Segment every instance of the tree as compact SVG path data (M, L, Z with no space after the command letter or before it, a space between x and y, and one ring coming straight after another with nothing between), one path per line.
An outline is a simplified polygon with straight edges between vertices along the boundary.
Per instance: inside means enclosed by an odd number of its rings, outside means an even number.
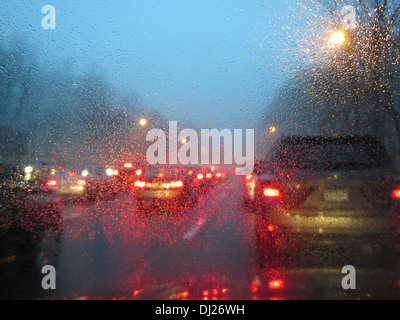
M399 114L400 110L399 95L400 84L398 80L400 71L399 60L399 25L400 3L396 1L378 0L354 0L350 2L357 10L356 24L347 29L342 8L350 3L338 0L320 0L331 19L329 27L333 30L341 31L346 39L340 44L327 50L324 59L304 67L285 83L276 96L271 109L266 113L266 132L262 137L268 140L280 134L371 134L385 142L396 163L399 164L400 132ZM268 130L269 126L277 126L278 132L269 135Z
M400 15L400 1L380 0L353 0L350 4L354 6L358 13L355 27L347 29L348 41L343 51L350 63L348 63L344 74L352 73L356 70L358 86L354 86L354 90L362 89L367 92L372 102L372 114L375 123L373 129L375 136L382 140L389 139L393 147L394 140L400 141L400 125L398 96L399 56L399 43L400 37L398 36ZM344 4L341 0L321 0L327 11L331 16L338 28L343 28L343 18L338 17L335 13L340 12ZM395 139L391 135L391 131L386 122L391 122L395 129ZM339 61L344 61L342 56Z

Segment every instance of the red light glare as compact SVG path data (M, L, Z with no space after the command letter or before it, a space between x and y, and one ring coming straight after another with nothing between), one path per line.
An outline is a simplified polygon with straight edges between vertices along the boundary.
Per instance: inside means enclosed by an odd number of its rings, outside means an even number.
M400 189L395 189L397 190L393 190L392 193L392 197L395 199L400 199Z
M125 163L124 166L126 168L132 168L133 166L133 164L131 163Z
M209 291L208 290L204 290L203 292L203 296L208 296L209 295Z
M144 181L143 181L137 180L139 181L135 181L134 184L135 187L144 188L146 184Z
M135 290L134 292L133 290L133 296L138 296L140 292L139 290Z
M270 188L265 188L263 194L264 192L264 196L269 197L279 197L280 195L280 191L276 189Z
M198 174L197 177L198 180L202 180L204 177L204 175L202 174Z
M210 173L206 174L206 178L209 179L213 178L212 177L212 175L213 174Z
M52 186L56 186L57 185L57 181L55 180L48 180L46 183L47 185Z
M251 175L247 175L246 178L246 180L251 180L253 176Z
M171 187L176 188L181 188L185 185L184 184L181 180L177 181L172 181L170 184Z
M268 225L267 229L269 232L273 232L277 230L279 228L275 225Z
M82 179L78 179L76 182L76 184L81 186L86 185L86 180Z
M256 281L252 281L250 285L250 289L252 293L257 293L259 290L259 283Z
M140 169L139 168L136 172L136 175L141 176L143 173L144 172Z
M270 281L269 281L268 285L269 289L273 290L282 289L284 287L284 283L283 280L272 280Z
M77 172L70 171L69 173L68 171L68 175L71 176L76 176L77 174Z
M217 173L216 176L217 178L221 178L222 177L222 173Z

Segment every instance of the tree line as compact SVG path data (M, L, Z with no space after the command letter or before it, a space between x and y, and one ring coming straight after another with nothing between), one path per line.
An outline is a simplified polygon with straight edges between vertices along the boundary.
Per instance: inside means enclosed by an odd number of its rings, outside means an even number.
M105 75L93 68L79 74L73 71L72 62L65 61L52 68L37 58L31 45L17 36L9 45L0 42L0 161L16 162L26 158L35 158L62 165L72 165L111 164L123 158L143 157L144 129L138 123L139 117L147 117L151 126L163 127L167 122L166 118L155 110L148 110L142 107L138 96L133 92L122 94L108 82Z
M354 0L346 3L352 5L356 10L356 25L349 29L343 28L340 12L345 3L340 0L322 0L321 3L325 13L329 18L330 30L342 31L344 39L342 44L327 49L323 58L316 62L305 65L289 79L282 86L264 115L263 133L261 135L261 146L268 146L280 135L306 135L359 134L375 136L385 144L396 163L400 166L400 100L399 94L400 84L399 80L400 40L399 33L400 5L399 1L381 0ZM277 128L270 132L271 127Z

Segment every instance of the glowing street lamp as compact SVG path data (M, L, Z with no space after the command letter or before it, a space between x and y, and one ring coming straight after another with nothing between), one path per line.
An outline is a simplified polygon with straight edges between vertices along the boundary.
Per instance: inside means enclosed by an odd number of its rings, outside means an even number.
M343 45L346 41L346 35L343 31L339 30L331 34L329 41L329 45L331 48L336 47Z
M142 126L146 126L148 122L148 120L144 118L143 118L139 120L139 124Z

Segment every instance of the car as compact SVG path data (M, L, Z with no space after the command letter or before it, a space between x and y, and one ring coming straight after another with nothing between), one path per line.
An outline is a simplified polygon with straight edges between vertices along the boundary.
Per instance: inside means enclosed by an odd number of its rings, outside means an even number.
M197 200L199 192L195 174L192 168L183 166L163 165L158 166L149 166L147 171L133 183L133 193L136 200L137 207L141 211L158 204L171 208L175 211L193 205Z
M307 252L307 248L314 245L325 248L340 244L353 248L370 244L381 263L394 263L398 257L398 238L399 230L398 211L393 211L395 194L400 197L400 184L396 184L396 171L385 149L377 139L369 136L291 136L282 138L267 156L264 168L255 183L255 242L257 256L261 261L281 264L294 262Z
M117 171L118 171L117 180L121 191L128 191L128 192L132 190L133 183L137 180L137 178L142 176L145 172L147 168L148 164L141 162L127 161L118 166Z
M55 264L57 261L57 255L53 254L55 250L48 250L49 247L56 249L59 248L61 236L63 231L63 220L59 206L53 203L43 203L33 196L29 182L25 180L24 170L17 165L0 163L0 191L2 200L0 206L0 263L4 275L7 274L7 269L11 271L15 267L21 268L22 265L27 268L24 272L40 272L42 266L46 264ZM10 256L12 258L9 263L4 263Z
M115 175L116 171L112 169L92 168L88 169L86 168L81 171L76 169L70 170L66 169L55 173L51 177L44 181L40 180L36 183L32 190L36 193L49 194L59 196L63 199L80 200L84 200L91 201L101 199L115 197L118 190ZM112 170L112 173L107 172Z
M204 193L208 191L212 188L216 186L218 182L223 180L226 175L226 174L221 171L219 171L215 170L215 168L207 166L203 166L199 167L196 174L196 178L198 185L199 188L202 193Z

